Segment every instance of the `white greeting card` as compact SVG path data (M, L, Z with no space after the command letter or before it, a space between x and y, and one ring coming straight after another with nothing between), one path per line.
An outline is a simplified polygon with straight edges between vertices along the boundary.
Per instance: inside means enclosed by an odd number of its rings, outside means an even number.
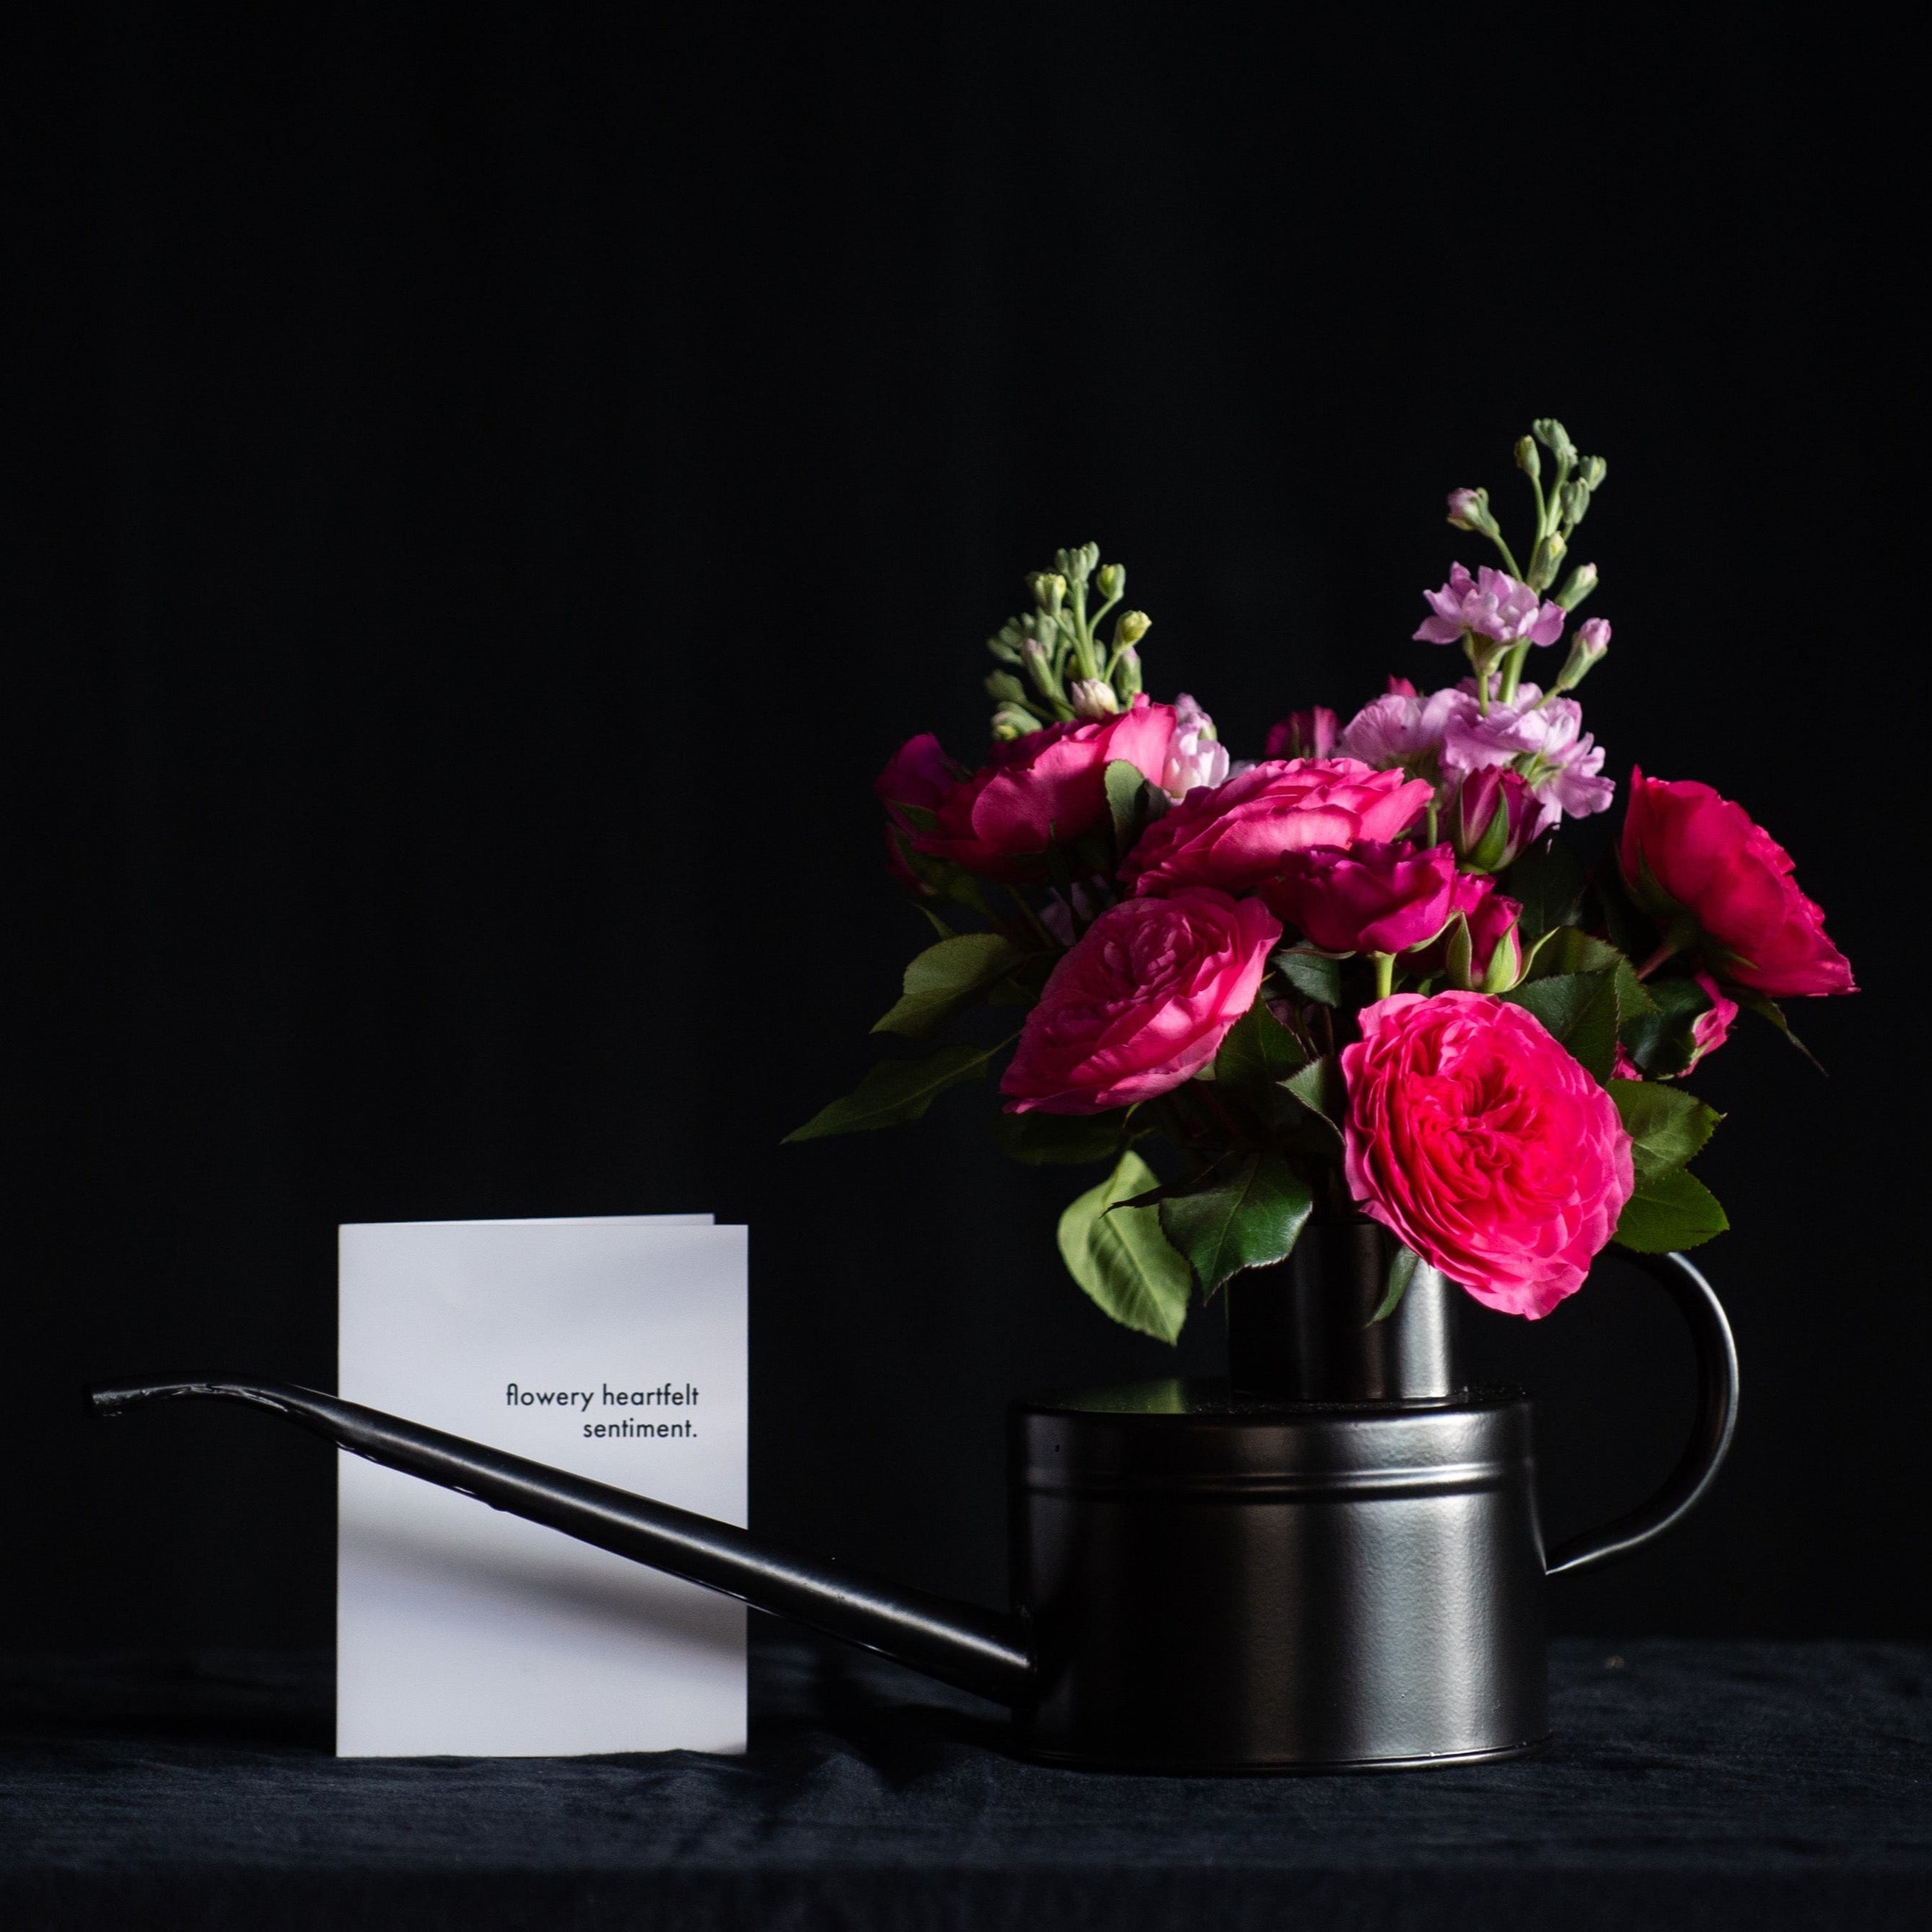
M746 1473L746 1229L686 1215L353 1225L340 1229L339 1390L344 1399L734 1524L745 1524ZM746 1740L745 1612L738 1603L406 1475L344 1455L339 1475L337 1748L338 1756L554 1755L685 1748L741 1752Z

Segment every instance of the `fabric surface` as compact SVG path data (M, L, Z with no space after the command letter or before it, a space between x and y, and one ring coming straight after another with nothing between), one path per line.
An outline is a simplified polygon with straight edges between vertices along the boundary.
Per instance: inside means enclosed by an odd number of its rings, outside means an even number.
M1556 1744L1540 1758L1484 1768L1379 1776L1213 1780L1105 1776L1036 1767L1005 1756L989 1707L843 1647L800 1637L754 1619L753 1749L742 1760L680 1753L574 1760L338 1761L332 1757L328 1658L227 1654L16 1658L0 1677L0 1922L11 1932L110 1922L122 1927L499 1928L1922 1928L1932 1923L1932 1652L1882 1644L1558 1644L1552 1666Z

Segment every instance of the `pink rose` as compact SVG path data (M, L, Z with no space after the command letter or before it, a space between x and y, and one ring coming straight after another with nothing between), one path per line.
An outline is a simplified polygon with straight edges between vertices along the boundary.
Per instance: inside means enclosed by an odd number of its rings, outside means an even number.
M1016 1054L1000 1082L1010 1112L1088 1114L1128 1106L1172 1090L1213 1059L1228 1029L1252 1005L1280 926L1260 903L1205 888L1189 888L1165 897L1130 899L1104 912L1054 969L1024 1025Z
M1364 839L1383 842L1394 838L1420 814L1432 794L1427 783L1405 779L1399 771L1376 772L1355 759L1264 760L1214 788L1194 791L1146 831L1120 869L1139 895L1166 893L1186 886L1210 885L1234 894L1252 890L1275 874L1285 854L1319 845L1346 848Z
M1629 803L1619 849L1620 868L1633 896L1679 944L1696 947L1719 976L1774 998L1856 991L1849 962L1824 934L1822 910L1799 890L1791 876L1794 862L1740 807L1699 782L1657 782L1634 770ZM1695 932L1679 938L1686 925Z
M978 875L1006 880L1036 880L1045 874L1040 858L1051 842L1066 843L1094 830L1107 818L1103 771L1110 761L1126 761L1157 785L1162 779L1176 721L1172 706L1150 703L1143 693L1126 712L1101 720L1062 722L994 747L989 764L951 789L938 808L936 824L914 842L921 850L954 861Z
M944 752L935 735L927 732L909 739L895 754L873 786L886 812L886 839L888 872L909 891L926 891L906 863L904 848L920 836L920 826L900 808L909 806L923 814L932 814L962 775Z
M1425 944L1440 934L1452 915L1457 875L1454 848L1445 844L1419 854L1406 847L1365 841L1346 853L1330 848L1289 854L1276 878L1262 886L1262 898L1286 923L1294 926L1316 946L1326 951L1400 952Z
M1536 1319L1582 1285L1592 1258L1610 1239L1634 1186L1630 1144L1608 1094L1530 1013L1492 995L1450 992L1428 998L1400 993L1364 1008L1359 1016L1364 1038L1340 1055L1348 1094L1343 1165L1352 1194L1368 1214L1486 1306Z

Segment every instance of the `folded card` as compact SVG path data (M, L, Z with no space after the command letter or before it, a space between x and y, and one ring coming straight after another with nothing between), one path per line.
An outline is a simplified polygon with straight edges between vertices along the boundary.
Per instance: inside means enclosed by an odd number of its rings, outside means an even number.
M742 1526L746 1484L746 1229L683 1216L348 1225L340 1229L339 1390L344 1399ZM339 1756L544 1755L664 1750L742 1750L746 1732L744 1610L731 1600L412 1478L344 1456L339 1472L337 1750Z

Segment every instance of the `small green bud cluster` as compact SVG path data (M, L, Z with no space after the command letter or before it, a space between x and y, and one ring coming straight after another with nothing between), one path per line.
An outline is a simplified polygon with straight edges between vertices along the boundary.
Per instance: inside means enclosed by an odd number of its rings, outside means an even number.
M1100 564L1097 544L1057 550L1051 568L1031 573L1024 580L1034 604L1031 611L1010 618L988 642L988 651L1004 668L990 674L985 686L996 703L992 728L994 738L1010 740L1058 721L1102 719L1127 708L1143 687L1137 646L1152 620L1141 610L1123 610L1104 639L1100 626L1124 596L1126 572L1120 564Z

